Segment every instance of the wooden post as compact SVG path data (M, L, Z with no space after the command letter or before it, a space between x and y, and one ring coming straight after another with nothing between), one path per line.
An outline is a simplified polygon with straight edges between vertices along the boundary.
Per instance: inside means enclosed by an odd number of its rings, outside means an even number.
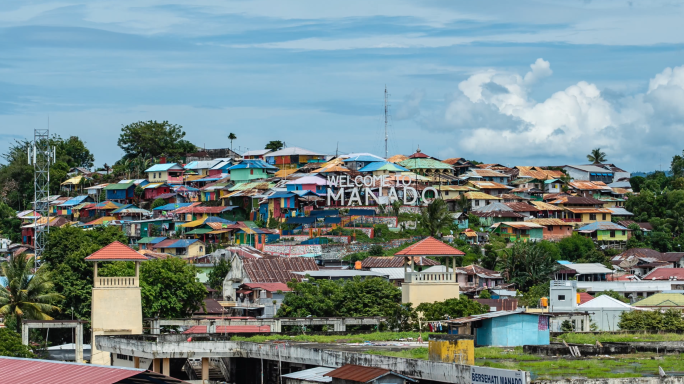
M161 372L160 363L160 359L156 358L154 358L153 361L153 372L159 373L163 373Z
M134 368L140 368L140 358L136 356L134 356Z
M209 360L207 357L203 357L201 361L202 361L202 365L201 378L203 384L208 383L209 377Z

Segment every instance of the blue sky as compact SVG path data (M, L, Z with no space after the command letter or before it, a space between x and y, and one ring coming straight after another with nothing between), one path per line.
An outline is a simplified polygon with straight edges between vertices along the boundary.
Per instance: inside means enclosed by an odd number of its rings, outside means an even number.
M261 148L270 140L283 140L288 144L326 153L372 152L383 156L383 91L386 84L390 92L391 116L389 154L410 154L418 147L437 158L460 157L512 165L551 165L586 162L585 156L593 147L603 147L611 161L633 171L666 168L672 156L684 150L684 32L682 5L655 1L497 1L481 2L376 0L339 2L263 0L241 1L200 0L183 3L152 1L83 2L65 1L0 2L0 151L14 139L32 136L33 129L46 127L49 115L51 131L65 137L77 134L95 154L97 166L116 161L122 154L116 143L121 126L139 120L168 120L184 127L191 142L209 148L228 146L227 133L237 133L240 150Z

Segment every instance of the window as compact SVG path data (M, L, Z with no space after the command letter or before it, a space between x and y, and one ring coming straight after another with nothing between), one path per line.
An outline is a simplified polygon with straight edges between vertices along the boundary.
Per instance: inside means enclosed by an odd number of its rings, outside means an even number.
M607 217L608 216L604 213L603 215L602 213L602 220L605 221L606 221Z
M596 214L589 214L589 220L596 220Z
M621 231L622 236L625 236L626 235L626 231Z
M250 169L250 175L253 175L254 174L254 170L252 169Z
M610 237L612 238L616 237L615 235L615 231L610 231Z
M565 295L558 295L558 300L560 301L564 301L566 300Z

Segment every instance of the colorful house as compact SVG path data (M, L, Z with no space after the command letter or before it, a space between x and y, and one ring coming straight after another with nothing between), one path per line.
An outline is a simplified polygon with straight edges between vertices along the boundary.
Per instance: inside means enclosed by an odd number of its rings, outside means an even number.
M242 160L241 162L228 168L230 175L230 180L236 183L242 183L257 179L263 179L271 177L277 170L277 168L261 160Z
M423 175L429 175L444 174L449 175L453 174L453 169L450 165L431 158L416 158L418 157L405 160L398 163L401 166L408 169L413 172Z
M528 221L543 226L543 240L557 241L562 239L568 237L572 236L573 230L573 226L570 224L560 219L554 218L539 218Z
M106 199L108 200L120 202L125 202L133 200L135 196L135 191L136 185L132 182L128 183L120 183L110 184L104 188L106 195Z
M527 345L550 345L549 314L525 313L522 308L515 311L500 311L460 318L446 321L449 327L448 332L453 334L475 335L475 345L482 346L513 347Z
M264 160L264 157L268 154L272 152L272 150L270 149L262 149L258 150L252 150L248 151L243 154L243 159L253 159Z
M384 161L382 162L372 162L360 169L357 170L362 173L370 173L375 176L389 175L393 173L404 172L409 172L409 169L406 168L394 163Z
M268 153L264 155L265 159L268 164L273 165L280 169L289 169L298 168L309 163L326 163L325 155L321 154L297 147L288 147L280 150Z
M376 163L383 163L387 161L383 158L369 153L361 153L357 154L352 154L347 157L343 159L344 166L348 169L356 171L361 169L371 164Z
M209 170L217 164L223 161L216 159L218 160L198 161L194 161L190 162L183 167L187 171L192 171L197 175L205 176L209 175Z
M202 241L195 239L167 239L151 246L154 251L165 253L183 258L201 256L205 255L206 250L205 245Z
M543 226L530 222L502 222L494 225L495 227L494 232L499 234L504 237L508 237L512 242L520 240L525 241L539 241L543 240Z
M92 197L87 195L81 195L73 198L62 203L56 207L55 215L73 217L74 213L74 208L85 203L91 203L94 201Z
M149 183L143 187L143 198L146 200L153 200L162 195L171 193L171 188L168 184L164 183Z
M577 231L582 235L593 238L598 241L628 241L630 230L627 228L615 223L604 221L597 221L581 227Z
M184 181L183 176L185 171L183 167L176 163L167 163L163 164L157 164L149 168L145 171L148 175L149 182L159 182L173 184L182 184Z
M326 194L328 184L327 180L321 177L315 176L306 176L287 182L286 185L287 191L291 191L306 190L320 194Z

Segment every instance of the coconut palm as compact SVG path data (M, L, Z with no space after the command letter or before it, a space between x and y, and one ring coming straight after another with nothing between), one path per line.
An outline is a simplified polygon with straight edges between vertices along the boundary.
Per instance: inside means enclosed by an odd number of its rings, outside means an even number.
M391 207L390 207L393 214L397 217L399 216L402 205L401 201L399 200L394 200L396 201L392 202Z
M20 332L22 319L41 320L53 320L49 313L60 310L52 304L64 297L54 292L50 274L44 266L39 268L33 276L31 275L34 258L27 259L23 254L11 258L8 262L3 263L1 269L6 279L6 286L0 286L0 313L4 318L6 324L9 319L14 321L17 331Z
M587 155L587 159L594 164L603 163L607 160L606 155L606 153L601 151L601 148L595 148Z
M229 141L230 139L231 145L231 153L233 150L233 140L237 139L237 136L233 133L231 132L228 136Z
M426 207L421 210L421 225L429 232L430 236L435 236L437 235L441 236L441 231L446 228L447 228L453 223L453 219L447 207L447 204L441 199L435 199Z

